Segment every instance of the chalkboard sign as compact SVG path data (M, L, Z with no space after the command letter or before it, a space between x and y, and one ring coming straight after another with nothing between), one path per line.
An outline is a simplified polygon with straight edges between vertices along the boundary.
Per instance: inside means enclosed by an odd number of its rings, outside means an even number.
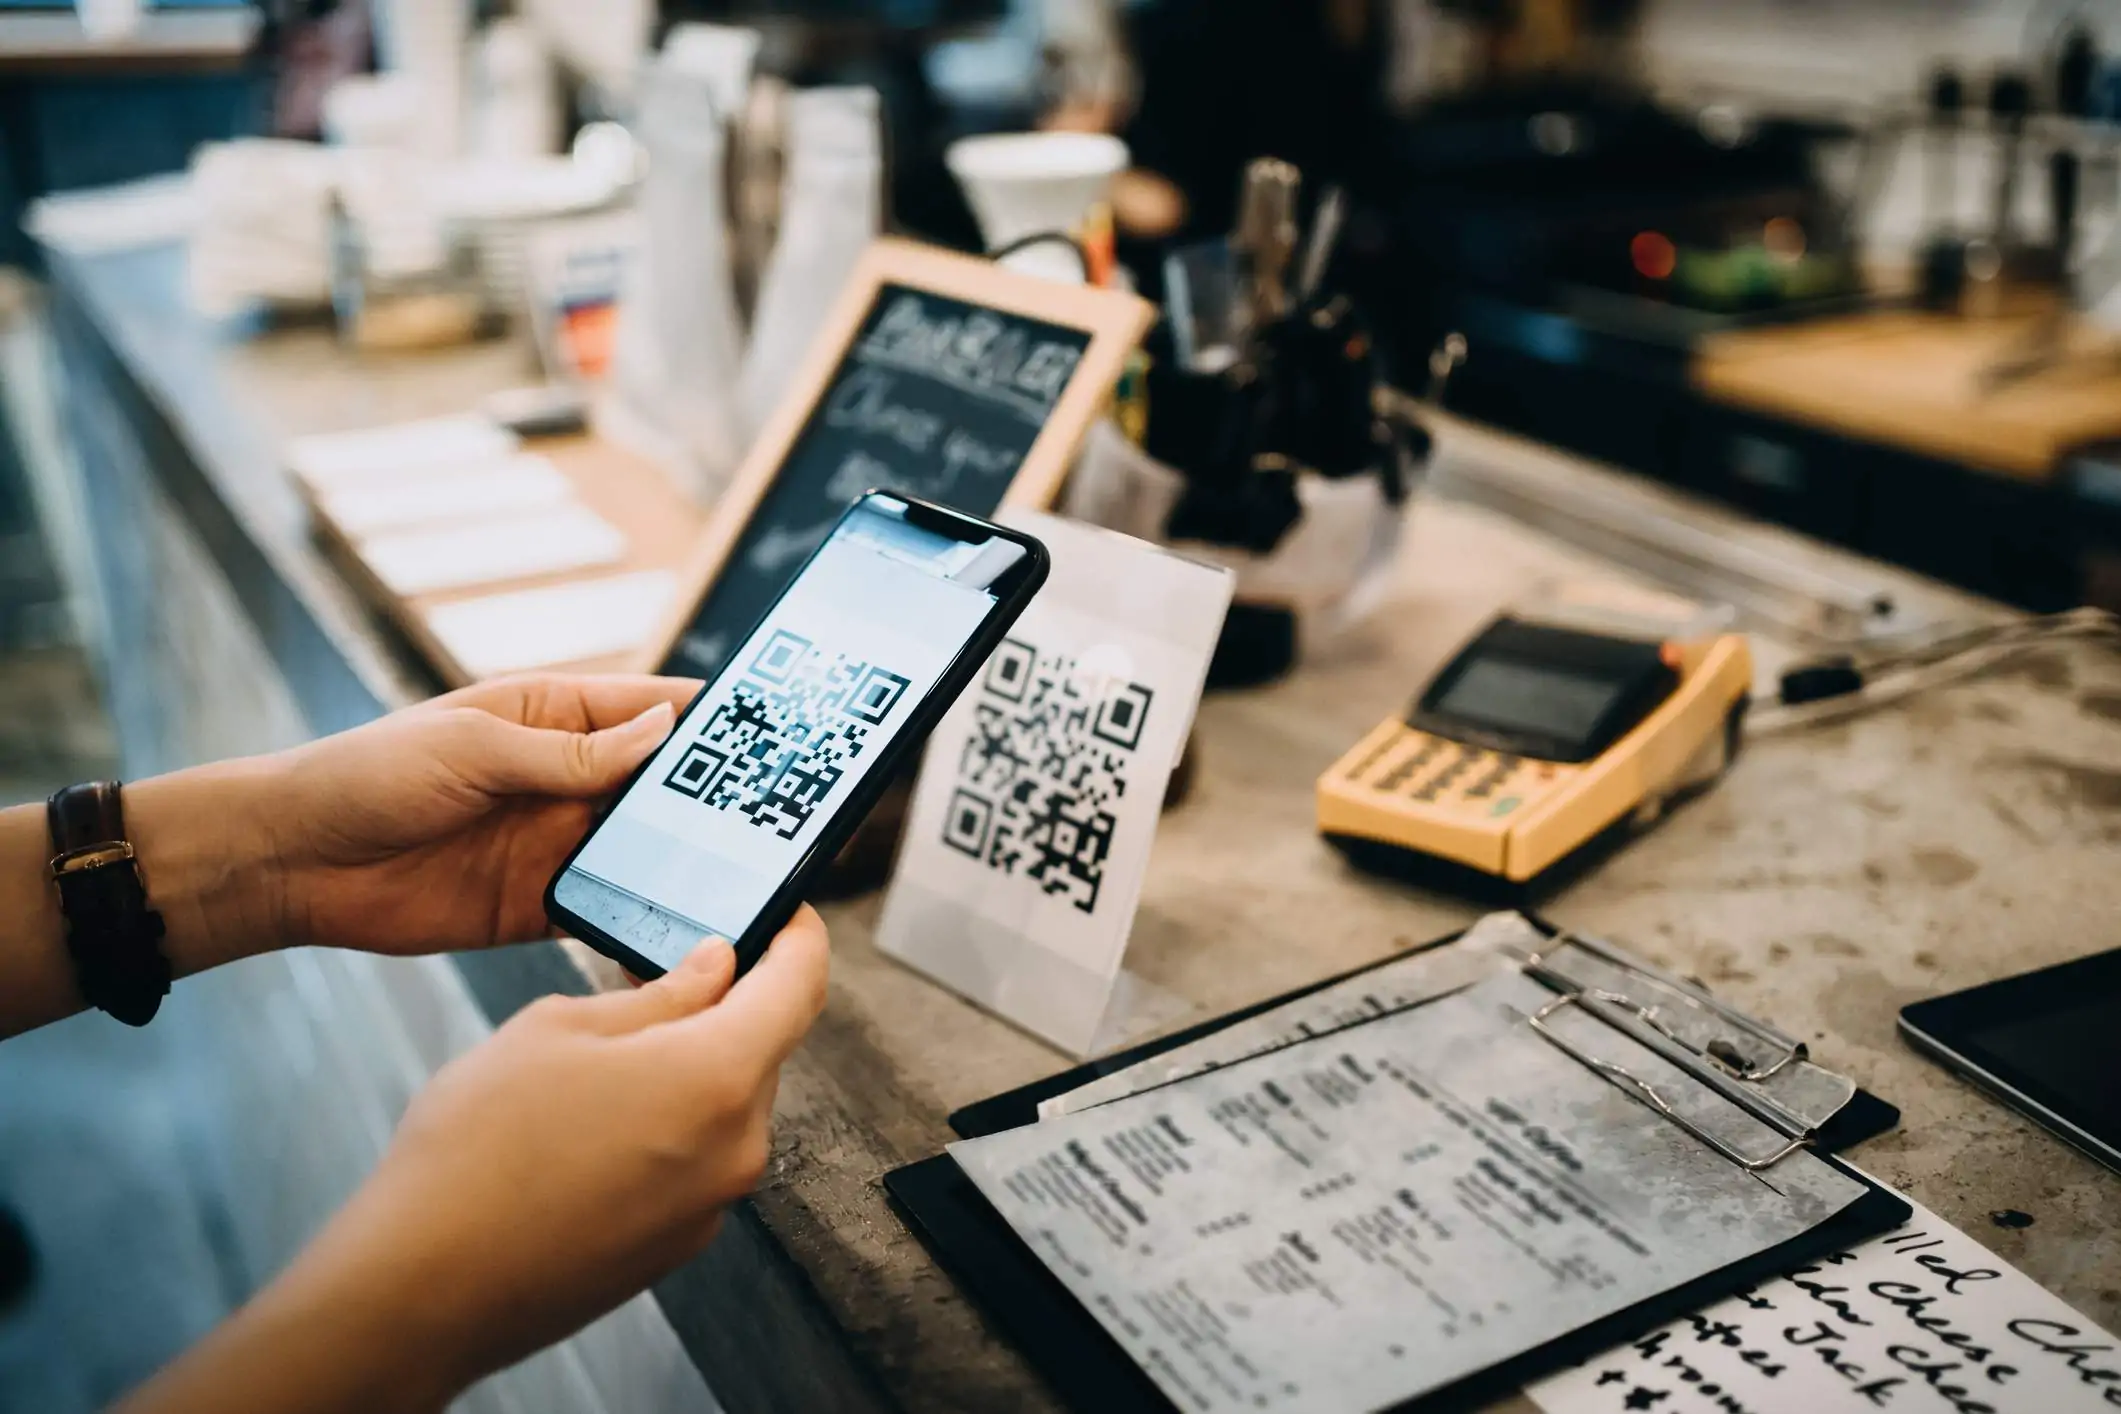
M1032 279L981 260L886 239L868 251L791 393L762 434L709 522L673 613L645 665L669 674L710 678L849 504L872 486L899 490L985 517L1006 505L1045 507L1058 492L1072 454L1151 318L1149 306L1129 295Z

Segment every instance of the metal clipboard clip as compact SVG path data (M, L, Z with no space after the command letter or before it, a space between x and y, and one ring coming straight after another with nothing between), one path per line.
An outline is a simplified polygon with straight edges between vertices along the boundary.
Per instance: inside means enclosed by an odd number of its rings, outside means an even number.
M1550 1043L1688 1133L1737 1166L1754 1173L1770 1168L1797 1151L1808 1148L1812 1141L1809 1133L1796 1136L1770 1155L1757 1157L1744 1153L1681 1114L1653 1084L1614 1062L1591 1054L1547 1025L1547 1018L1565 1007L1580 1006L1594 1016L1599 1015L1588 1003L1595 1002L1633 1010L1639 1014L1641 1009L1630 999L1614 993L1595 991L1566 991L1527 1017L1530 1025Z
M1761 1048L1760 1059L1750 1059L1731 1038L1719 1037L1703 1045L1688 1040L1664 1019L1661 1004L1644 1005L1613 992L1603 994L1674 1044L1706 1060L1734 1079L1757 1085L1808 1056L1806 1044L1726 1004L1694 986L1594 940L1563 929L1555 933L1548 947L1535 952L1511 949L1522 966L1562 990L1583 990L1550 967L1548 956L1563 946L1576 946L1612 966L1655 984L1675 1001L1697 1012L1705 1013Z
M1805 1045L1695 988L1597 942L1563 930L1538 952L1509 948L1524 972L1560 994L1526 1019L1551 1044L1746 1171L1761 1172L1813 1143L1814 1125L1759 1085L1807 1056ZM1680 1113L1656 1085L1612 1060L1595 1055L1548 1024L1550 1017L1573 1005L1686 1073L1761 1123L1783 1135L1787 1142L1770 1154L1756 1156L1741 1151ZM1547 959L1564 945L1577 947L1632 977L1654 983L1660 994L1715 1018L1720 1027L1752 1043L1743 1051L1728 1034L1700 1043L1679 1032L1661 1013L1662 1002L1649 1004L1607 988L1584 985L1560 971Z

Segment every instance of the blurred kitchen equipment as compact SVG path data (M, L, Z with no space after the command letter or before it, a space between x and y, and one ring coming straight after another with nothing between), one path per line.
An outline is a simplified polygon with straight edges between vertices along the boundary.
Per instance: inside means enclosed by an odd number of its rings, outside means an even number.
M313 144L246 138L235 142L202 145L194 155L190 172L196 213L187 250L187 291L193 307L210 318L226 318L257 302L279 307L320 308L331 303L333 211L339 153Z
M630 268L619 314L610 395L598 404L598 432L657 460L698 504L709 504L724 487L744 448L738 388L744 337L731 279L725 172L728 116L742 95L733 75L748 71L757 36L686 25L643 77L636 129L649 161L638 199L643 221L642 249Z
M327 91L322 102L322 132L327 141L341 147L416 151L420 144L418 131L425 115L418 82L402 74L356 74L337 81Z
M2088 31L2073 26L2056 47L2053 95L2057 119L2069 126L2055 137L2047 157L2052 230L2048 244L2023 261L2029 274L2047 277L2057 289L2057 298L2020 340L1985 368L1980 385L1990 394L2041 372L2085 356L2109 364L2116 360L2114 349L2095 346L2087 351L2072 335L2081 323L2080 313L2096 304L2102 296L2095 263L2084 259L2078 238L2084 159L2078 147L2095 109L2094 85L2100 57Z
M480 334L485 307L471 250L450 241L433 250L432 258L408 263L387 237L380 250L370 244L371 231L342 215L334 234L333 307L343 341L364 352L390 352L445 347L467 342Z
M1297 244L1296 206L1301 183L1300 173L1291 164L1272 158L1260 158L1248 165L1241 190L1238 224L1229 244L1237 256L1243 291L1241 305L1248 339L1289 313L1288 274Z
M645 68L658 7L654 0L521 0L515 8L570 71L583 75L590 87L588 109L600 116L622 115L632 110L636 84Z
M331 278L332 302L342 339L359 350L386 351L440 347L465 342L480 333L486 311L475 250L465 231L439 204L432 165L419 154L376 150L342 154L332 208Z
M960 139L949 146L945 159L978 219L987 249L999 251L1031 236L1072 233L1080 226L1094 204L1104 199L1112 177L1128 164L1128 148L1117 138L1098 133L1044 132L989 135ZM1066 283L1082 283L1084 273L1079 257L1061 245L1034 243L1001 258L1005 266Z
M761 31L747 26L685 22L671 28L655 61L661 70L685 75L704 85L709 98L725 127L739 116L754 74L762 41Z
M2064 140L2049 155L2052 220L2052 256L2058 279L2069 280L2077 250L2078 220L2084 160L2072 142ZM2074 26L2057 48L2054 81L2055 111L2062 117L2081 124L2093 115L2095 99L2094 86L2101 58L2088 30Z
M542 224L528 235L530 319L547 377L562 385L586 389L603 383L610 373L619 303L630 265L639 258L640 222L638 213L628 207Z
M444 216L465 232L477 250L488 310L497 315L514 318L527 310L530 238L544 224L601 210L621 199L629 188L613 180L610 170L563 155L530 158L482 159L453 164L432 173L433 202Z
M1997 139L1996 184L1990 223L1989 239L2010 263L2023 245L2017 232L2016 213L2019 185L2026 153L2026 127L2032 101L2032 87L2025 74L2007 68L1998 70L1991 79L1988 107L1991 128Z
M1265 158L1247 167L1236 230L1228 239L1175 250L1166 260L1166 317L1144 374L1146 419L1139 445L1110 422L1095 429L1069 488L1068 513L1233 569L1237 593L1209 671L1212 686L1237 686L1271 680L1363 619L1379 600L1394 561L1407 492L1421 472L1428 441L1416 423L1382 417L1376 404L1381 375L1370 335L1353 301L1327 286L1323 273L1344 214L1339 201L1324 201L1305 240L1295 217L1301 174L1287 163ZM1307 253L1291 284L1292 262L1299 247Z
M1236 362L1245 327L1245 312L1236 256L1227 237L1178 248L1166 254L1164 265L1165 319L1179 370L1196 373L1219 373Z
M1332 185L1321 197L1311 230L1307 235L1303 255L1298 267L1295 298L1298 304L1308 304L1317 297L1344 228L1348 205L1346 189Z
M1620 74L1594 82L1561 76L1435 100L1402 118L1388 118L1368 141L1377 160L1348 179L1353 207L1332 275L1364 312L1395 384L1419 388L1429 353L1447 332L1461 332L1480 353L1450 380L1451 410L1629 468L1668 477L1701 434L1688 372L1704 341L1734 330L1828 316L1866 302L1846 194L1825 176L1845 170L1826 159L1865 136L1848 117L1783 116L1707 95L1686 106L1659 101Z
M759 291L780 230L788 137L788 103L793 90L786 81L767 73L755 76L731 131L731 194L734 249L733 274L739 303L748 320L757 306Z
M1957 172L1960 156L1960 141L1965 103L1964 81L1960 71L1948 65L1939 67L1933 74L1929 94L1927 142L1925 156L1929 218L1948 237L1957 227Z
M1961 155L1965 100L1964 81L1958 69L1945 64L1934 72L1929 86L1924 149L1926 222L1928 229L1921 256L1920 295L1925 306L1938 309L1956 308L1965 285L1968 243L1960 232L1958 213L1958 171Z
M563 118L558 75L551 55L533 27L521 20L504 18L491 22L479 37L474 50L475 77L469 150L474 157L489 159L535 159L557 152L562 138Z
M761 281L742 373L740 394L749 442L780 403L859 258L882 228L882 155L876 92L860 86L797 91L786 101L788 152L777 239Z
M1638 0L1434 0L1436 9L1469 25L1473 40L1469 78L1484 86L1532 85L1559 76L1585 76L1609 80L1625 77L1631 68L1635 22L1642 7Z
M420 119L415 136L420 152L433 159L453 159L463 148L468 41L471 29L471 0L377 0L372 8L378 57L384 71L404 76L419 91Z

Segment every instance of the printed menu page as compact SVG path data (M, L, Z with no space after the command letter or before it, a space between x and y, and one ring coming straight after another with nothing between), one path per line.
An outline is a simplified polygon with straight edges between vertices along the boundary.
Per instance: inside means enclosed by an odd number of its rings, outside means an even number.
M1550 941L1519 913L1495 913L1482 918L1453 943L1418 950L1216 1031L1192 1043L1153 1056L1039 1104L1040 1119L1049 1119L1106 1103L1356 1025L1367 1024L1389 1013L1419 1005L1477 982L1506 966L1510 951L1536 952Z
M1755 1176L1632 1098L1531 1029L1526 1018L1556 995L1522 974L1505 973L1424 1006L1071 1115L951 1146L952 1156L1018 1235L1178 1407L1190 1410L1371 1410L1445 1386L1812 1229L1864 1196L1863 1183L1802 1151ZM1646 1050L1571 1008L1551 1019L1562 1036L1650 1081L1688 1116L1748 1154L1773 1152L1781 1138Z

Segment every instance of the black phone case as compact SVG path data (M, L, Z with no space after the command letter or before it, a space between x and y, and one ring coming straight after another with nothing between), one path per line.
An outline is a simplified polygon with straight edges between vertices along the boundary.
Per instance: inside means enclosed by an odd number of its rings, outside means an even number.
M898 492L888 493L925 512L972 525L1026 548L1030 570L1006 600L1001 601L915 709L905 727L881 749L872 766L826 823L816 840L740 939L733 940L739 977L753 965L803 901L813 879L832 862L893 781L901 762L924 745L926 738L1009 631L1048 577L1051 557L1041 542L1023 533ZM557 926L644 980L661 976L664 969L557 903L553 894L560 879L623 798L630 792L663 748L660 742L614 795L547 884L543 899L547 917ZM744 642L773 616L789 589L807 573L830 533L738 642ZM681 723L719 679L719 674L677 716Z

